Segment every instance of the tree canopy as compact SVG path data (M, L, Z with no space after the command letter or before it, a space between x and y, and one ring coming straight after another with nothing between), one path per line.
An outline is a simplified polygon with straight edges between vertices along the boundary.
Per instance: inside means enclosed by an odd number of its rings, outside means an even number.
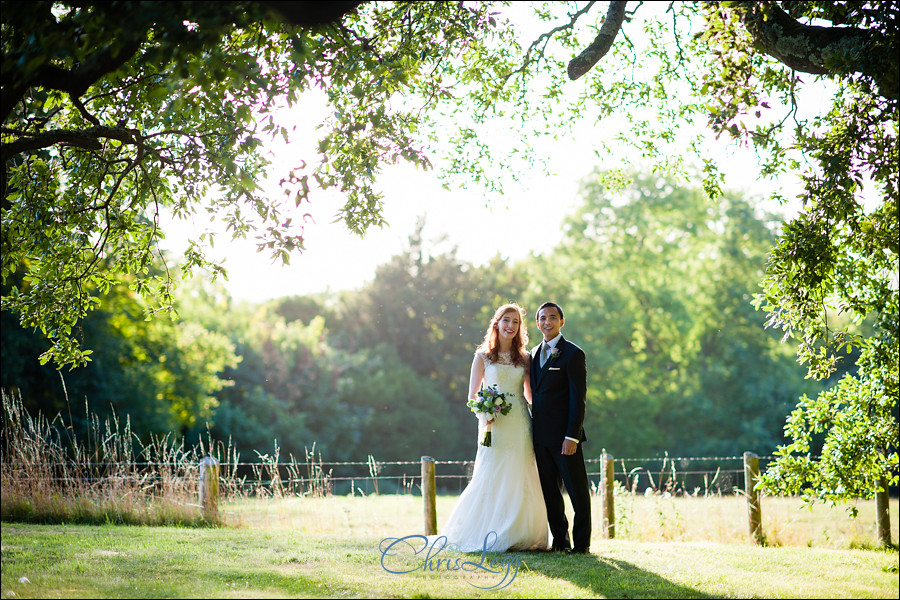
M383 223L377 177L381 166L402 160L461 176L491 189L540 158L542 136L562 136L578 123L598 123L668 168L678 167L685 150L703 165L705 190L713 198L720 194L721 178L715 156L697 126L754 147L761 156L761 176L799 175L803 182L802 211L785 224L772 250L758 303L776 326L800 340L799 358L817 378L832 373L841 350L861 344L867 353L856 382L870 391L834 396L852 403L884 399L893 446L879 449L876 470L896 473L898 270L898 1L862 3L817 1L672 3L641 21L654 4L609 1L604 14L600 3L528 3L543 32L524 42L515 21L505 17L523 3L365 2L178 2L2 2L2 254L3 308L16 312L24 325L41 329L53 345L44 360L80 365L88 356L77 335L78 324L123 273L134 275L133 288L157 298L148 311L169 310L171 278L151 272L162 206L182 215L211 210L237 237L255 233L260 247L285 260L303 245L303 205L317 187L339 189L347 200L339 216L356 233ZM324 89L332 109L319 142L319 157L297 157L295 168L282 176L286 199L266 197L257 183L269 164L262 148L266 135L291 136L274 114L309 89ZM876 321L876 335L862 339L829 319L834 310ZM830 106L819 112L803 112L803 89L813 83L827 86ZM513 124L523 133L509 146L495 146L489 134L495 123ZM190 247L183 260L186 270L213 266L198 243Z

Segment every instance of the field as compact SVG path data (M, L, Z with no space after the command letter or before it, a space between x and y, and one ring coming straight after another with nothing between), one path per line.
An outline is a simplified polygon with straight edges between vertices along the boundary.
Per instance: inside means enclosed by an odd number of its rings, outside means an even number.
M227 504L223 509L226 522L240 528L291 530L302 534L356 536L375 538L421 533L424 521L422 498L409 494L360 497L336 496L328 499L296 498L277 501L246 500ZM748 544L749 540L745 499L740 496L632 496L627 494L615 498L617 527L616 539L639 541L687 541ZM798 499L765 497L762 502L763 528L768 546L802 546L840 549L873 548L877 546L874 501L857 503L859 518L850 519L846 506L833 507L821 505L806 509ZM437 496L438 525L448 517L455 501L456 496ZM891 501L892 541L898 541L898 500ZM593 504L594 539L602 545L596 525L600 521L599 502L595 497Z
M4 522L2 530L2 597L476 597L591 597L702 598L706 597L869 598L898 597L896 550L875 550L874 503L859 503L860 519L851 521L843 508L802 508L798 500L764 498L763 515L768 548L751 544L746 534L745 501L736 497L616 497L617 537L613 540L593 539L591 556L575 557L545 553L466 555L461 562L437 562L436 558L461 558L446 551L426 561L426 551L382 554L386 539L422 533L423 509L421 497L404 494L361 497L295 498L238 501L222 505L226 527L193 528L108 525L43 525ZM449 515L455 496L438 497L438 523ZM897 501L891 503L892 539L897 540ZM473 563L467 569L450 569L466 561ZM485 571L493 557L496 572Z

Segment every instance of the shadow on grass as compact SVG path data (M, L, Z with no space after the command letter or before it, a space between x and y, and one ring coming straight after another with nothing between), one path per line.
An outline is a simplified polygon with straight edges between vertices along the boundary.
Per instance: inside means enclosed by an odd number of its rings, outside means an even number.
M555 579L566 580L598 597L611 598L711 598L716 597L690 587L674 583L652 572L641 569L625 561L606 558L593 554L582 555L534 554L528 553L526 562L530 571Z

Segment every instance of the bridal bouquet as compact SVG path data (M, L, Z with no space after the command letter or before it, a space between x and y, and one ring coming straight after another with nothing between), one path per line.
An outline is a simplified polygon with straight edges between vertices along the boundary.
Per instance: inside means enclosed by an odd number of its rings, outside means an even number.
M512 404L506 400L506 394L502 393L497 390L496 385L492 385L481 389L477 394L477 399L471 399L467 402L467 406L475 413L486 413L488 420L492 419L497 415L507 415L512 408ZM486 426L485 433L481 445L487 446L491 446L491 424L489 421Z

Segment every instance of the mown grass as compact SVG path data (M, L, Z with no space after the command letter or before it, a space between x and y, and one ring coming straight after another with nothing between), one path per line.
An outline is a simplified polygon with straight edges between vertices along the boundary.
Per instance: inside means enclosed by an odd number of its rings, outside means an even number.
M3 523L1 597L106 597L275 597L444 598L448 597L683 598L732 597L813 598L897 598L897 555L896 551L814 549L793 547L765 548L747 544L722 544L707 542L643 542L615 540L596 542L591 555L577 557L544 553L518 553L518 572L503 589L482 589L500 582L503 575L422 568L423 555L403 554L386 560L391 571L412 570L405 574L394 574L383 568L379 537L339 532L328 535L303 533L294 528L206 528L15 524ZM481 562L481 555L467 555L470 560Z

